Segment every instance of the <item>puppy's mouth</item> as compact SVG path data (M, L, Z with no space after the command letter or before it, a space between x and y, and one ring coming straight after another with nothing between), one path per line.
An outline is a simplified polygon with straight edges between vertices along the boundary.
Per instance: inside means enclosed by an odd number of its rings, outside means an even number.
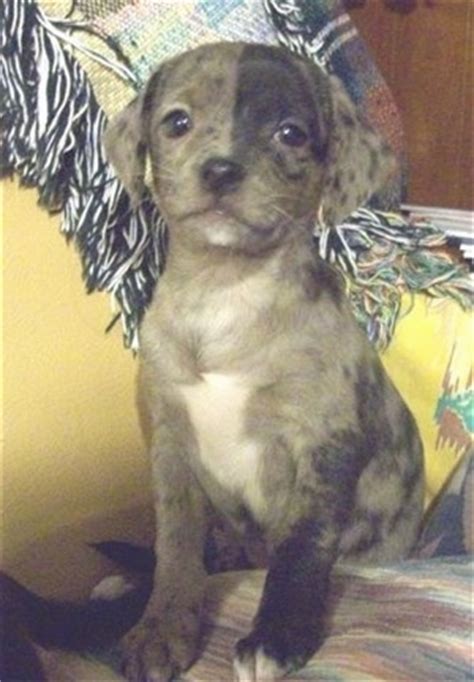
M270 221L257 221L248 219L243 213L229 206L218 203L188 211L180 216L180 222L191 222L198 221L210 228L214 226L218 227L224 224L234 224L237 228L240 224L241 227L261 232L272 232L277 226Z
M221 248L228 248L256 254L277 242L282 231L282 225L268 220L268 215L263 211L264 220L259 221L259 213L255 216L247 216L240 210L242 209L215 204L202 207L194 208L181 215L179 221L185 229L185 233L196 243Z

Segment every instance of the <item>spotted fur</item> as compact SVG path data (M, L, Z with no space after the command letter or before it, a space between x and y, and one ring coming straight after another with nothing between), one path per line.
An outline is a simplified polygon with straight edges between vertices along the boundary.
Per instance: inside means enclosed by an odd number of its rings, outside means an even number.
M168 680L190 665L198 654L204 574L203 551L206 534L215 515L224 516L246 544L262 543L271 558L263 596L249 635L236 645L235 672L237 681L274 679L304 664L322 642L327 628L327 597L333 564L340 559L386 562L405 556L416 539L422 508L423 482L422 448L414 421L355 321L336 274L317 257L312 245L312 226L321 209L327 222L336 224L381 187L395 167L388 148L360 116L339 81L282 48L217 43L180 56L163 65L145 89L107 129L106 150L134 200L138 201L145 182L146 162L151 166L151 190L169 226L169 251L166 269L141 330L139 401L150 447L157 523L155 587L141 622L124 641L125 667L129 681Z

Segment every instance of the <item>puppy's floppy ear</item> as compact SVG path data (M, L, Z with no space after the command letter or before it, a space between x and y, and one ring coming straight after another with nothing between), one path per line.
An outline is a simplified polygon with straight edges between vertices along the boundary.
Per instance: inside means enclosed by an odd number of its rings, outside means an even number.
M329 90L332 102L332 122L330 128L326 161L326 173L323 185L322 200L323 219L326 224L334 226L340 223L352 212L365 203L368 198L381 189L397 168L396 158L383 138L363 120L339 79L333 76L329 76Z
M108 123L103 140L104 147L107 157L127 191L134 206L136 206L143 194L145 187L144 177L145 175L146 145L144 137L144 127L142 117L144 95L139 95L131 102L115 117Z

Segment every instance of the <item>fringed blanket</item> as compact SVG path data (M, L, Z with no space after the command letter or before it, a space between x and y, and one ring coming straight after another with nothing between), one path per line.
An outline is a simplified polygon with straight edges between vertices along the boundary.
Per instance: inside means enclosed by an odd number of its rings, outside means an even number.
M315 241L320 254L342 270L356 315L375 345L382 348L390 342L400 310L401 294L406 291L425 291L431 295L452 297L465 307L472 305L472 288L465 269L439 250L446 240L442 232L425 221L408 222L397 212L405 183L403 142L399 117L390 94L340 0L76 0L71 6L63 1L38 3L33 0L10 0L0 6L0 156L2 173L16 173L24 184L37 187L41 205L62 213L62 231L79 249L87 291L108 291L117 303L127 346L138 349L140 321L154 290L166 257L166 227L149 195L132 212L128 197L105 158L100 140L108 115L120 109L144 82L158 61L185 49L210 40L242 40L284 44L341 77L350 94L372 124L380 130L399 157L402 171L398 179L335 230L327 230L324 225L315 225ZM47 17L42 9L62 11L61 17Z

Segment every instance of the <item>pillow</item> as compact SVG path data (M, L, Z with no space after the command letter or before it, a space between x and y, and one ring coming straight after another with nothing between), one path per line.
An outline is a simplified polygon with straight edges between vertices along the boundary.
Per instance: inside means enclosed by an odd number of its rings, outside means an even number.
M425 456L426 484L426 508L434 510L433 503L462 458L472 451L474 430L474 393L472 355L472 311L467 300L465 310L453 300L422 295L405 294L402 301L402 309L392 342L381 356L385 368L414 415L423 441ZM473 285L465 275L466 292ZM428 288L429 294L437 285L434 277L433 286ZM413 277L419 278L419 271L413 270Z

